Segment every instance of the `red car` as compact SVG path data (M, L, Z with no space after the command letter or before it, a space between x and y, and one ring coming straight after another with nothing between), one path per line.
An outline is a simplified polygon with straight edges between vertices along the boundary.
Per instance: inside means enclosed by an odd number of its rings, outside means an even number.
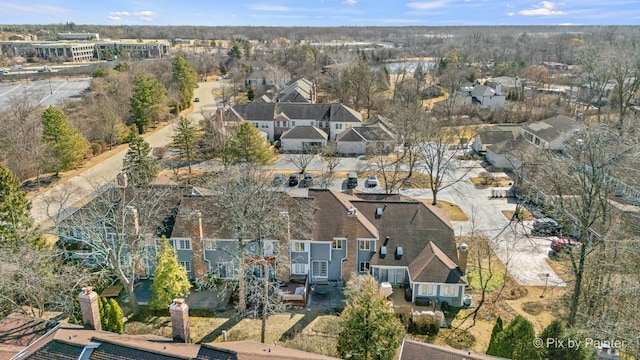
M564 238L553 239L550 246L553 252L557 254L561 252L565 249L571 248L578 247L582 246L582 243L572 239Z

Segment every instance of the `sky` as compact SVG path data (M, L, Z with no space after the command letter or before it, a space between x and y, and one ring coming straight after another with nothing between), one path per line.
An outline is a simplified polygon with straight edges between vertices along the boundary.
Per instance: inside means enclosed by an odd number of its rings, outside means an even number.
M44 24L73 22L77 24L128 25L193 25L216 26L395 26L528 25L640 25L640 0L561 0L557 1L499 0L271 0L70 0L0 0L0 24Z

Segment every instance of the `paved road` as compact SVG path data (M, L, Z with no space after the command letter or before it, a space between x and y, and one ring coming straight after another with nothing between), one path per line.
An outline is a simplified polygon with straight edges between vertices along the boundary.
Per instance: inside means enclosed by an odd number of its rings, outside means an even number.
M115 176L120 172L126 150L123 150L99 164L62 184L55 187L37 196L32 199L32 215L36 223L41 223L58 217L62 217L70 211L74 210L72 205L91 195L98 189L115 180ZM215 82L202 82L195 91L195 96L200 98L200 102L195 103L195 109L189 117L194 122L201 118L201 109L210 109L216 107L215 100L210 91L216 86L220 86ZM170 125L145 138L152 147L160 147L170 144L174 126Z
M28 81L24 81L8 83L0 83L0 111L7 109L12 98L17 97L27 98L32 103L36 103L44 105L54 105L62 103L65 99L79 99L81 94L90 86L90 78L74 78L67 80L63 79L59 79Z

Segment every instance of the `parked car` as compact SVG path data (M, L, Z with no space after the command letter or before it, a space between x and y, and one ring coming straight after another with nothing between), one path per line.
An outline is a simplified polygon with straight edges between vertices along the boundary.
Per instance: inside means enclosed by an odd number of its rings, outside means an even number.
M357 174L352 172L353 173L348 173L347 186L348 189L353 189L357 187L358 183Z
M194 100L194 102L200 102L200 100L197 96Z
M368 187L376 187L378 184L378 180L376 175L369 175L369 176L366 181Z
M274 186L279 186L284 184L285 180L284 174L278 173L276 174L275 175L272 184Z
M299 174L295 173L289 175L288 185L291 187L296 186L299 184Z
M568 238L560 238L552 240L550 247L554 254L557 254L561 252L566 249L577 248L581 247L582 243L572 239Z
M543 218L535 220L531 232L532 235L547 236L554 236L559 234L560 230L560 226L554 219L546 217L547 218Z
M300 183L300 186L303 187L309 187L313 185L313 175L310 173L306 173Z

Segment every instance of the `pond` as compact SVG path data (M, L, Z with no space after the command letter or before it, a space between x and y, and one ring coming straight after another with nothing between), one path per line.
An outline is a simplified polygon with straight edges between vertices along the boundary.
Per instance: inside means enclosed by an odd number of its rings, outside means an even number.
M429 69L435 66L435 62L429 61L398 61L396 62L388 62L383 64L377 65L373 68L381 68L382 66L386 67L390 74L396 74L401 73L405 68L408 73L413 73L417 67L420 62L425 70Z

